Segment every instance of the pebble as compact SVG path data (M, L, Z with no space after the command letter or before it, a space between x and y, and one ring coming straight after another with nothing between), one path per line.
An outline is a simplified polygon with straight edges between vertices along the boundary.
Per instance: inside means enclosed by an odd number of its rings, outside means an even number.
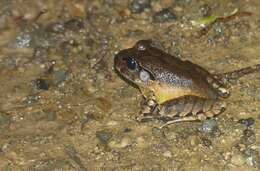
M246 159L248 165L258 168L260 168L260 156L258 152L259 151L256 151L252 149L247 149L246 151L245 149L244 155Z
M172 157L172 153L169 151L165 151L163 154L164 157L171 158Z
M231 163L237 166L241 166L246 163L246 161L244 157L239 154L234 154L236 155L233 155L231 159Z
M132 129L130 128L126 128L122 131L125 133L128 133L132 131Z
M255 119L251 117L246 119L241 119L237 122L244 125L248 127L249 127L255 123Z
M132 13L140 13L144 11L145 9L150 7L151 5L151 1L149 0L132 0L132 2L130 4L129 8Z
M55 24L51 25L49 29L50 29L50 31L58 33L61 33L65 31L65 29L64 24L60 23L53 23Z
M16 38L16 47L21 48L30 47L31 42L32 40L31 35L27 34L28 33L24 33L20 35Z
M49 89L49 85L46 80L42 79L37 79L33 81L37 89L42 90L48 90Z
M206 17L211 15L212 14L212 10L210 6L207 4L203 4L203 5L199 7L199 13L202 17Z
M241 143L246 145L250 145L254 143L255 143L256 139L255 133L251 130L249 129L247 129L243 131L243 136L241 138Z
M116 121L112 120L110 121L105 125L110 126L114 126L118 125L118 122Z
M154 136L161 137L163 134L163 132L161 131L162 130L156 127L154 127L153 129L152 127L152 132Z
M100 142L105 144L109 142L108 141L112 138L112 133L102 130L103 131L100 131L96 132L96 136L99 140Z
M172 131L164 130L164 134L166 139L169 140L173 140L174 142L177 138L177 136L176 132Z
M108 143L110 144L108 144L110 148L124 148L130 145L131 143L131 142L130 138L126 137L125 137L121 139L122 140L118 142L117 140L113 140Z
M137 147L141 148L145 148L143 147L147 146L147 142L145 141L144 137L138 137L136 140Z
M199 128L201 132L208 133L212 133L213 130L217 127L217 123L216 120L212 119L208 120L205 120L202 124L201 128Z
M211 147L212 145L212 141L211 140L206 138L202 138L201 140L203 145L207 147Z
M82 19L80 18L74 18L72 19L71 19L64 23L65 28L68 29L75 31L79 30L84 28L84 24Z
M143 32L145 31L138 29L134 30L130 30L126 33L126 37L136 37L141 36L145 33Z
M153 15L153 21L156 22L160 23L167 22L174 20L178 19L177 18L175 14L174 14L170 8L166 8L158 12Z
M54 81L55 85L56 85L60 84L68 79L68 75L66 71L61 69L61 70L54 71L53 76L54 74Z

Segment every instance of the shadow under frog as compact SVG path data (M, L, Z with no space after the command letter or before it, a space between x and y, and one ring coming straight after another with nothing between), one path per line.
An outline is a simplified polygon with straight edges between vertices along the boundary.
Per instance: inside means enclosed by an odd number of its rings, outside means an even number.
M185 121L205 120L205 119L213 117L223 112L226 107L225 99L229 97L229 92L225 87L224 82L233 79L237 79L243 76L260 70L260 64L242 69L220 74L212 74L200 66L186 60L182 60L164 52L159 48L157 48L151 40L140 40L131 48L122 50L114 57L114 66L117 73L130 82L137 86L140 90L145 100L142 104L141 114L136 118L140 121L155 119L166 121L166 124L162 126L178 122Z

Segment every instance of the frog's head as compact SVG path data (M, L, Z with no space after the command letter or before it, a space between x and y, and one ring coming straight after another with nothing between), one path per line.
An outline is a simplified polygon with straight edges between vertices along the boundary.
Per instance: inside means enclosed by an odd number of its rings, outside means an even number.
M136 43L134 47L127 49L122 50L115 56L114 61L114 67L115 69L118 73L129 81L139 86L144 85L150 80L154 80L154 78L153 74L144 67L143 63L144 63L142 59L141 58L142 56L147 50L151 45L151 40L141 40Z

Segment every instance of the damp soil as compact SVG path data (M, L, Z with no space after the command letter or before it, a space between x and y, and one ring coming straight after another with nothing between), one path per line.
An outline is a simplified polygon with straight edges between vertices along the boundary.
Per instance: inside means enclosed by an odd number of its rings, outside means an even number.
M41 0L37 1L15 0L0 0L0 170L6 171L27 170L39 171L51 170L126 171L131 170L135 171L224 170L260 170L260 73L255 73L232 82L228 85L232 92L231 97L227 99L228 107L224 113L215 118L201 122L184 122L170 125L161 130L157 128L163 123L155 121L142 123L133 120L140 110L141 94L137 89L124 81L113 71L113 57L119 50L133 46L139 39L151 39L160 44L165 51L184 60L188 59L214 73L224 72L260 63L260 0L245 1L177 0L130 0L126 1L106 0ZM231 15L234 11L249 12L250 16L238 16L226 22L215 22L207 32L197 36L201 28L193 26L191 21L197 21L203 17L214 16L222 17Z

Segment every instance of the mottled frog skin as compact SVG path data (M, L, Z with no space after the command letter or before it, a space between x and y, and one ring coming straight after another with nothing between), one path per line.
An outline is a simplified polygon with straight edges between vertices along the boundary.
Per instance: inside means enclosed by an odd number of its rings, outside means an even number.
M257 65L226 73L214 75L198 65L186 60L185 61L166 53L159 48L150 40L140 40L131 48L122 50L114 57L114 65L115 69L118 73L129 81L137 85L145 99L143 104L141 114L137 119L142 121L152 119L157 119L167 121L167 124L184 121L202 120L213 117L223 112L226 108L226 104L223 100L229 96L229 93L223 84L223 80L236 79L244 75L260 70L260 64Z

